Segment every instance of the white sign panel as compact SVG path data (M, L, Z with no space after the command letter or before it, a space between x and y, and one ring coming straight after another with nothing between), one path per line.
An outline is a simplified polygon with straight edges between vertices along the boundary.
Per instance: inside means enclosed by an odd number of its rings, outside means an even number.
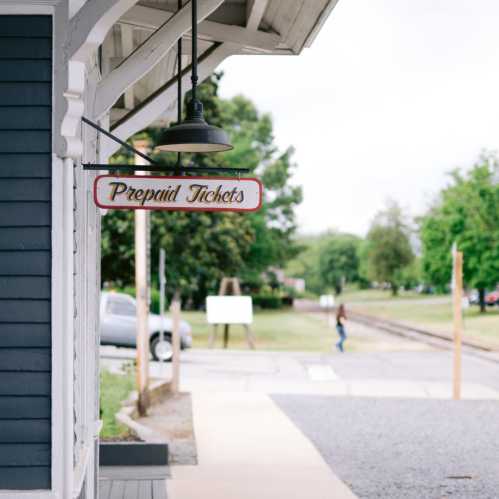
M253 321L253 315L252 300L251 296L208 296L206 299L207 321L210 324L251 324Z
M256 211L261 207L263 190L261 182L254 178L200 177L128 176L102 175L96 178L94 185L94 199L97 206L109 209L136 209L159 210L197 211Z
M322 295L321 294L319 303L322 308L330 308L334 307L335 301L334 296L332 295Z

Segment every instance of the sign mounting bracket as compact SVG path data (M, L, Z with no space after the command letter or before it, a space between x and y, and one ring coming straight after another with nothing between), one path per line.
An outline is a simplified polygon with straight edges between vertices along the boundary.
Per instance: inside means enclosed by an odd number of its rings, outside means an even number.
M135 171L144 171L172 173L176 174L189 173L231 173L236 174L240 177L242 173L247 173L251 170L247 168L213 167L200 167L196 166L180 167L179 166L171 167L162 164L140 151L139 151L125 141L122 140L92 121L85 117L82 117L82 122L88 125L130 151L148 161L151 165L141 165L139 166L127 164L102 164L82 163L83 170L95 170L124 171L128 172Z

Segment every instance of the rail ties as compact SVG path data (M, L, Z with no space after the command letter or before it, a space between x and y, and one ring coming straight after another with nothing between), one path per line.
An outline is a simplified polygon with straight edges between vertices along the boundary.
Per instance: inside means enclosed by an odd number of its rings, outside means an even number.
M449 334L439 333L410 325L353 310L349 307L348 312L348 318L354 322L360 323L376 329L383 331L415 341L423 342L435 347L443 349L451 349L453 345L453 337ZM477 355L487 360L495 362L499 362L499 358L497 348L480 341L463 338L462 343L468 353ZM319 304L311 300L295 300L295 308L298 312L311 313L320 313L324 314L325 310L319 306Z

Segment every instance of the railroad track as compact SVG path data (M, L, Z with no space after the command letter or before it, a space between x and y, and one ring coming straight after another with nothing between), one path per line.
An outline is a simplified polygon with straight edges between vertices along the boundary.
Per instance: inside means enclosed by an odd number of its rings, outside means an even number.
M451 349L453 346L453 339L452 335L431 331L415 326L375 316L354 310L350 307L347 313L349 320L392 334L415 341L423 342L432 346L443 349ZM464 351L469 354L473 354L491 361L499 362L499 352L497 348L480 341L463 337L462 343ZM297 300L297 310L312 313L320 313L324 314L324 310L317 304L310 300Z

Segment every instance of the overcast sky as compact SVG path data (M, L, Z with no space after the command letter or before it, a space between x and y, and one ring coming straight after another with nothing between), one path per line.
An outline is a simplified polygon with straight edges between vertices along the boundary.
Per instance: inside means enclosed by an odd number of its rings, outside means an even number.
M304 200L298 211L301 233L315 233L332 228L364 235L375 211L382 209L388 197L397 200L412 216L421 213L438 190L447 181L445 173L456 166L469 167L483 148L499 150L499 0L340 0L311 47L298 56L238 56L227 60L221 67L225 72L220 93L226 98L241 93L254 100L259 109L273 114L276 141L280 147L295 146L298 166L294 179L304 187Z

